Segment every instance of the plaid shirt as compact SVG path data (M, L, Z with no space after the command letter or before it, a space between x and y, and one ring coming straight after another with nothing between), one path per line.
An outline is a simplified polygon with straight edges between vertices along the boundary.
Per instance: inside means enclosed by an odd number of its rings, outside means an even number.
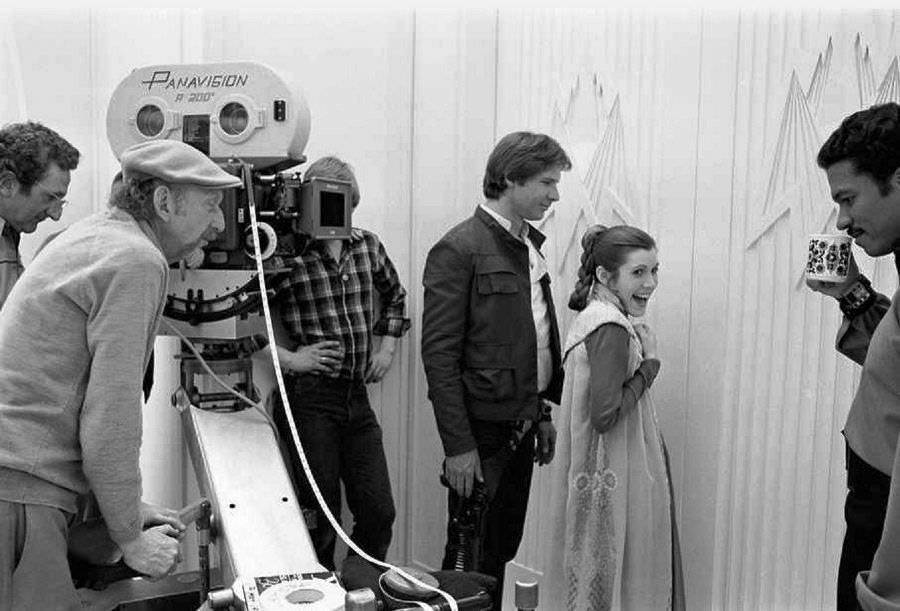
M291 339L302 346L332 339L341 341L345 357L339 371L328 376L364 380L372 347L372 334L400 337L409 329L410 321L405 315L406 292L400 282L395 269L378 237L374 233L354 228L350 239L343 244L339 263L328 252L324 242L312 241L301 254L288 262L292 269L290 274L276 286L276 301L280 308L282 322ZM380 302L380 311L376 320L375 308Z

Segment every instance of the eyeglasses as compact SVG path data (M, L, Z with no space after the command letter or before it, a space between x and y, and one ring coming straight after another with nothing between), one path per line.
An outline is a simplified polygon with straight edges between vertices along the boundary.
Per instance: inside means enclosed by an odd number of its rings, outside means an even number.
M54 193L39 183L35 183L32 187L36 187L45 194L49 201L57 203L61 209L67 205L68 201L64 197Z

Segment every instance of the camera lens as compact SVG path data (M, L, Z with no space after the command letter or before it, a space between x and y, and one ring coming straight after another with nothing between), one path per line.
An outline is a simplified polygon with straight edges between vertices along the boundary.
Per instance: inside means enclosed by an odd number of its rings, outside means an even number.
M242 104L235 102L230 102L223 107L219 114L219 123L223 131L229 135L238 135L245 131L248 125L249 117L247 110Z
M141 107L137 114L136 121L138 130L145 136L150 137L154 137L158 135L162 132L165 122L163 114L161 110L157 105L149 104Z

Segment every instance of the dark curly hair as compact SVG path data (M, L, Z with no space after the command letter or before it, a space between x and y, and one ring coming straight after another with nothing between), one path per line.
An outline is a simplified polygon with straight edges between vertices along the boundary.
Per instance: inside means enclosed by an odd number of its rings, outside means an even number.
M900 105L890 102L856 112L845 118L837 129L833 132L822 146L817 157L818 166L826 170L833 165L845 160L851 161L857 173L869 175L877 183L882 196L887 195L891 190L890 178L900 166Z
M627 225L616 225L608 228L602 225L593 225L587 229L581 240L582 252L575 288L570 296L568 307L573 310L580 311L586 307L597 267L601 266L615 277L630 252L636 250L651 250L656 248L656 243L650 235L638 228Z
M27 195L30 191L32 186L43 177L51 163L55 163L63 170L71 171L77 167L80 155L79 151L56 132L37 122L29 122L7 124L0 131L0 172L7 171L12 173Z
M488 160L483 181L483 193L487 199L497 199L507 188L506 180L521 184L536 175L551 168L559 168L567 172L572 166L570 159L556 140L547 135L521 131L508 134L497 143Z

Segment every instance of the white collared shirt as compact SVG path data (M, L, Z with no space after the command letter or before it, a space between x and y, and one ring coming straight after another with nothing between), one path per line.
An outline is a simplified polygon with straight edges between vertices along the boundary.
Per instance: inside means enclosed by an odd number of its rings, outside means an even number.
M549 384L552 376L552 354L550 346L551 328L547 302L544 297L540 281L547 272L546 260L528 237L529 224L524 220L519 236L512 232L512 222L482 203L481 208L490 215L505 229L517 239L525 243L528 248L531 292L531 304L536 335L537 369L537 388L539 393L545 390Z

